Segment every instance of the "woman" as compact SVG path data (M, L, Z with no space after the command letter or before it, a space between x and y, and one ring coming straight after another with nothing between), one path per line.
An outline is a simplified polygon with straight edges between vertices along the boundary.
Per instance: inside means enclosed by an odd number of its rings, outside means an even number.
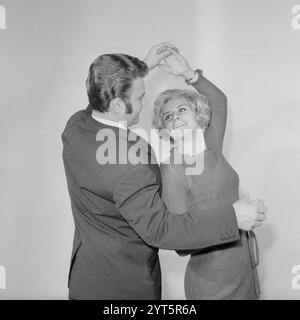
M227 100L225 95L214 85L202 76L202 72L198 70L194 73L185 59L176 51L164 60L164 64L159 66L170 73L190 78L187 83L191 84L198 92L183 90L167 90L159 94L154 104L154 116L153 123L155 127L164 133L168 132L174 147L168 160L161 164L161 169L163 188L163 198L169 210L178 214L187 212L192 208L207 209L232 204L239 199L239 179L237 174L225 159L222 153L223 140L225 131L227 110ZM185 293L187 299L259 299L260 292L256 267L257 263L257 247L253 231L249 232L240 231L240 241L233 243L209 248L204 250L182 251L178 254L191 254L185 274Z

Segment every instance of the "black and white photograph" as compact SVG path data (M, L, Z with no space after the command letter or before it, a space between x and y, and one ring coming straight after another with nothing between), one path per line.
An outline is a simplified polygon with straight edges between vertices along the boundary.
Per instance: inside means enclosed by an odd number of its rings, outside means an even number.
M90 300L123 301L135 300L187 303L193 308L201 300L300 300L300 1L293 0L27 0L0 0L0 151L0 300ZM118 315L125 311L111 305L103 315ZM128 317L135 317L142 310L128 309Z

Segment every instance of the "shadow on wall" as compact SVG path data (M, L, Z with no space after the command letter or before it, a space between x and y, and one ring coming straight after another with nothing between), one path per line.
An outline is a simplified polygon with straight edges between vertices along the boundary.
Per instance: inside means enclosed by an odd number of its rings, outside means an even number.
M268 284L268 275L267 270L264 266L264 261L263 257L266 257L271 250L276 239L276 234L273 227L270 224L266 223L262 228L258 235L257 233L259 252L259 263L258 267L259 277L261 292L261 299L265 299L265 292L264 287L265 289L267 282Z
M256 183L260 190L268 208L267 219L263 226L257 230L260 252L260 264L259 269L262 292L262 298L266 298L271 299L273 294L279 296L283 294L279 292L279 284L274 288L272 283L274 279L270 273L271 268L278 268L281 274L283 269L288 266L289 261L281 261L279 265L270 265L270 261L275 257L269 259L270 256L276 256L276 252L286 252L287 248L291 252L297 252L297 245L293 239L296 233L295 226L300 225L300 218L295 213L299 206L299 202L296 190L300 190L300 176L298 168L300 157L300 144L299 140L300 130L299 126L300 112L300 102L296 101L291 101L278 104L258 122L239 131L230 131L229 140L231 140L234 134L238 134L239 141L237 154L241 155L238 162L243 164L243 169L248 161L252 162L253 167L249 162L248 174L259 179ZM288 275L282 274L281 283L287 286L289 282ZM264 297L264 291L268 291L268 297ZM257 114L257 120L259 120L259 114ZM282 298L286 298L286 292ZM247 144L242 142L247 140ZM241 194L246 193L241 190Z

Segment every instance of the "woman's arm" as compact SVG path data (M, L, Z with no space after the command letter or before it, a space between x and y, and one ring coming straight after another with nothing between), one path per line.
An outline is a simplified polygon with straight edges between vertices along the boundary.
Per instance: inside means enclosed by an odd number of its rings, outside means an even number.
M205 132L205 138L207 146L210 148L221 152L222 150L223 143L226 126L227 114L227 99L224 93L212 83L207 79L203 76L201 71L197 69L198 76L198 80L191 84L198 92L206 97L209 105L211 109L211 116L209 125Z
M183 77L187 83L191 85L201 94L207 98L211 111L211 117L209 126L206 131L205 134L206 143L208 147L221 152L222 148L226 125L227 113L227 99L224 93L212 83L203 76L200 70L196 71L198 77L194 80L195 73L185 58L179 53L171 49L172 54L162 60L162 61L158 66L169 73Z

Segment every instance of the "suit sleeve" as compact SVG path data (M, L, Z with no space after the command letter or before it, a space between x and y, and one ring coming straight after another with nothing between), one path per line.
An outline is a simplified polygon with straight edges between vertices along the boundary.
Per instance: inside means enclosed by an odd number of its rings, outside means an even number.
M120 213L129 224L135 231L148 245L164 249L176 250L185 249L194 249L205 248L210 246L232 242L239 239L239 233L236 218L232 205L201 212L188 212L179 215L175 213L169 212L161 199L159 194L160 184L157 180L157 177L149 165L145 165L139 164L127 169L121 176L115 185L113 192L113 196L116 206Z
M188 212L187 193L186 181L182 181L181 176L176 170L173 166L169 164L169 165L160 165L163 189L162 192L162 198L168 210L177 214L183 214ZM177 250L176 253L181 256L185 256L199 251L199 248L194 250Z
M192 85L198 92L206 97L211 110L211 116L209 125L205 132L205 138L207 146L212 149L222 152L223 141L226 127L227 113L227 98L223 92L217 87L207 79L203 76L201 71L197 70L199 77L197 81Z
M162 184L162 199L164 203L169 211L178 214L183 214L188 212L187 194L187 190L185 181L182 181L182 175L179 175L175 168L170 164L166 165L162 164L160 165Z

